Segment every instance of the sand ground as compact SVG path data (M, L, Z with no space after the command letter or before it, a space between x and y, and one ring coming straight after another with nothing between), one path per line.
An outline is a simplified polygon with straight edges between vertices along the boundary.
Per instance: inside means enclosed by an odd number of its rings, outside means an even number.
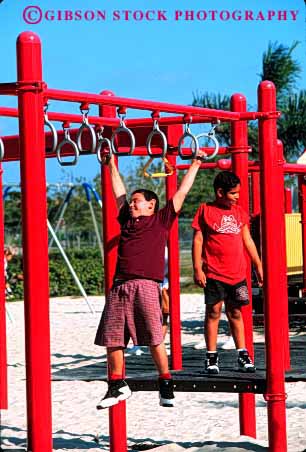
M154 452L207 452L220 451L235 452L268 450L267 416L266 403L261 395L256 396L257 440L239 435L238 398L237 394L217 393L176 393L176 408L166 409L158 406L157 392L137 392L127 402L127 426L129 451L144 450L144 445L155 447ZM80 381L52 381L52 399L54 451L109 451L108 414L107 410L97 411L95 405L106 389L106 383L99 381L88 382ZM50 300L52 370L70 369L87 365L105 360L105 349L93 345L94 336L104 303L104 297L89 297L97 313L91 314L84 300L79 298L59 298ZM9 410L1 410L1 450L25 450L27 434L25 382L23 302L9 303L9 308L14 319L13 323L7 318L8 371L9 385ZM289 452L299 452L306 451L306 382L286 384L287 399L287 431ZM195 327L193 331L189 329L182 332L182 344L195 344L202 340L202 322L204 311L202 295L181 295L182 320L193 320ZM263 341L265 337L260 333L255 333L255 341ZM220 343L226 339L225 333L220 333ZM306 339L301 334L299 339Z

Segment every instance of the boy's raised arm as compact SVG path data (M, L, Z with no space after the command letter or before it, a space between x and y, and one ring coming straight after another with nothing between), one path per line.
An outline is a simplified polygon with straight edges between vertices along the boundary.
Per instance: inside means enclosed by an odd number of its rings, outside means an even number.
M202 162L199 158L193 160L187 172L183 178L179 188L173 197L173 201L175 212L181 210L183 204L186 196L192 187L197 173L200 166ZM198 152L198 157L204 156L204 153L201 151Z
M110 172L112 188L114 195L115 196L118 209L119 210L125 202L126 200L126 190L123 182L115 162L114 156L112 156L108 164Z

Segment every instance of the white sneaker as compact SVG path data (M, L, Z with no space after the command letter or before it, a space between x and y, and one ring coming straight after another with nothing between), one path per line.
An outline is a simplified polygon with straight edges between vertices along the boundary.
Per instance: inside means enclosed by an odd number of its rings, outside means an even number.
M206 347L206 345L205 340L203 340L199 342L194 345L194 349L205 349Z
M104 397L100 401L97 405L96 408L99 410L103 409L108 408L117 404L121 401L128 399L132 394L132 393L127 383L122 379L118 380L112 380L108 382L108 389Z
M234 349L236 348L235 345L234 341L232 336L231 336L221 345L221 349L227 350L230 349Z

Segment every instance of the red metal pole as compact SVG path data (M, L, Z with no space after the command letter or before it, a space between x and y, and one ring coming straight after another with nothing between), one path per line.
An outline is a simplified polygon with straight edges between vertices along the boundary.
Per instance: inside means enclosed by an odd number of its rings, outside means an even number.
M265 279L264 288L265 301L264 305L266 350L267 380L267 392L264 397L267 402L268 414L269 452L287 452L286 425L284 371L284 351L283 342L284 332L280 325L282 311L280 304L287 302L286 275L283 271L285 267L284 258L284 223L283 206L279 201L279 194L278 185L280 181L278 173L275 169L279 164L279 159L277 145L277 136L276 119L272 118L259 121L259 143L260 159L262 167L261 175L262 235L262 246L264 275ZM258 90L258 105L260 111L273 111L276 107L276 93L274 84L268 81L260 82Z
M292 193L290 188L286 186L284 195L285 197L285 213L292 213Z
M179 278L180 272L179 263L180 265L179 248L179 240L178 219L176 219L171 228L168 240L168 257L169 279L170 316L170 329L171 351L171 368L174 370L182 370L182 356L181 333L180 302L180 282ZM166 194L167 200L172 198L177 190L177 174L175 171L174 174L166 178ZM176 156L169 156L168 159L171 165L175 168L176 160Z
M252 215L255 216L259 214L260 214L261 209L260 208L260 176L259 172L252 172L251 175L252 198Z
M8 399L7 376L7 360L6 337L6 322L5 299L5 289L4 266L4 261L3 257L0 260L0 409L8 409ZM3 171L0 163L0 252L2 256L4 255L4 222L3 207L2 184L2 175Z
M286 237L285 214L285 197L284 174L283 166L285 162L283 150L283 145L281 141L277 139L277 165L275 168L275 172L277 173L278 181L276 188L278 192L277 198L280 205L280 209L282 214L282 221L280 225L280 233L282 237L282 240L279 245L282 246L282 250L283 256L279 263L281 270L281 274L285 276L282 281L282 286L279 291L285 295L280 299L279 306L280 313L282 313L282 318L283 332L284 334L282 343L284 347L284 362L285 370L290 370L290 352L289 329L288 295L287 272L286 245Z
M232 166L233 170L241 180L241 189L239 203L246 212L249 212L249 193L248 170L248 158L249 148L248 144L247 121L238 121L231 123L231 146L235 149L232 153ZM239 394L239 406L240 434L249 436L256 437L256 424L255 401L255 395L250 393ZM247 270L247 281L250 299L250 304L242 309L246 341L246 345L250 354L254 359L253 334L252 309L252 294L251 271L251 266L250 259L247 258L248 267ZM247 108L246 98L240 94L234 94L231 98L231 111L245 112Z
M306 183L305 176L299 176L298 178L299 192L299 202L301 215L302 233L302 240L303 260L303 287L302 289L304 294L306 291Z
M118 242L120 234L120 227L117 218L117 207L115 198L112 189L109 169L106 165L102 165L101 174L102 203L103 207L102 211L103 233L104 261L105 296L107 296L112 286L114 276L116 267ZM110 445L110 452L127 452L126 410L126 402L124 401L109 409L109 423ZM113 118L116 117L116 108L111 106L101 106L99 112L101 116ZM101 94L105 96L113 96L114 94L110 91L103 91Z
M43 96L42 89L25 88L19 91L18 97L21 167L22 221L24 279L25 336L26 342L27 400L28 430L28 450L35 452L52 452L51 387L50 362L49 292L47 209L45 167ZM17 70L19 82L42 81L41 45L39 37L31 32L24 32L17 38Z

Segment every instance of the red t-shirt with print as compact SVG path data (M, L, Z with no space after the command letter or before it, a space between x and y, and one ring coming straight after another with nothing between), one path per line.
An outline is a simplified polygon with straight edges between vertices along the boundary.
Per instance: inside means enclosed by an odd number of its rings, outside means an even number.
M198 231L202 231L203 237L203 248L202 252L203 266L203 271L207 277L219 280L232 285L244 280L246 276L246 262L241 230L243 225L248 224L248 214L238 205L233 205L229 207L218 206L214 201L213 203L201 204L197 211L192 223L192 228Z

